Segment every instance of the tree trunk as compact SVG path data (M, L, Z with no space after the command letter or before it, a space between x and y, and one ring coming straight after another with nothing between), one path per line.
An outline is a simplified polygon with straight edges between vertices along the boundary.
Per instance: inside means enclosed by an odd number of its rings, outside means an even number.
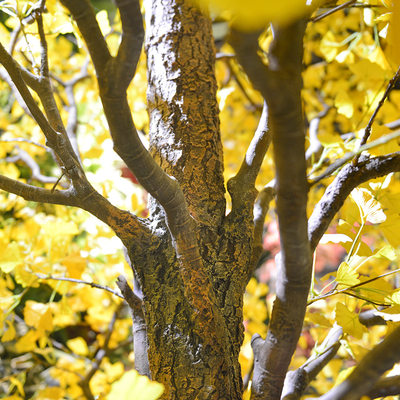
M154 159L168 174L179 182L188 206L200 256L198 270L191 263L183 261L177 255L175 239L165 211L154 198L150 200L150 218L144 221L148 226L150 235L144 245L130 244L127 249L142 290L149 345L148 355L152 378L165 385L164 399L241 399L243 390L238 356L243 338L243 319L242 310L243 294L249 275L253 241L253 208L256 191L251 190L246 201L240 203L229 216L225 216L225 191L223 175L223 159L216 94L217 87L214 71L215 55L210 19L187 1L171 0L160 2L154 0L146 12L146 49L148 60L149 81L148 98L150 117L150 150ZM185 276L197 285L185 286ZM191 300L198 296L204 300L200 303Z

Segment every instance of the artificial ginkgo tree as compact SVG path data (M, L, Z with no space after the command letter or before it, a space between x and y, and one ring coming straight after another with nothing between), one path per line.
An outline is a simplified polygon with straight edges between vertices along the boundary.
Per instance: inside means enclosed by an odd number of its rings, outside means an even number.
M314 386L323 399L351 399L400 394L399 377L381 377L400 360L400 330L396 316L400 302L395 278L400 223L398 197L400 96L396 86L400 61L399 3L352 1L213 2L209 5L187 0L154 1L117 0L104 11L97 2L66 0L14 1L2 1L3 19L0 55L4 111L0 173L1 195L4 201L0 248L1 288L4 299L3 343L10 343L10 353L27 354L31 363L23 373L7 373L8 390L24 395L24 383L33 368L41 368L42 386L32 395L37 398L138 398L144 395L169 399L242 399L244 395L253 399L299 399L338 359L345 370L336 385ZM280 250L276 255L276 280L271 314L261 299L269 290L254 279L263 254L264 225L275 217L270 204L279 221ZM316 281L315 252L319 241L341 245L348 253L329 275ZM291 362L297 347L304 344L303 329L311 324L322 331L308 330L316 348L303 362ZM124 360L128 323L133 325L133 355ZM138 372L162 384L150 383L133 372L123 373L129 360ZM344 347L359 366L351 369L342 360ZM243 322L245 286L248 321L246 336ZM360 357L364 337L371 352ZM123 252L107 250L119 243L123 245ZM216 39L220 23L227 31ZM322 303L323 316L315 308ZM132 320L126 318L126 303Z

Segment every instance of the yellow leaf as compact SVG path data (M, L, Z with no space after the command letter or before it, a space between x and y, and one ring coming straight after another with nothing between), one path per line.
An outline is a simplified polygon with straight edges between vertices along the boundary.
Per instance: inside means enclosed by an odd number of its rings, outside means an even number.
M53 329L52 314L49 305L41 303L36 302L31 300L28 300L25 305L24 310L24 317L26 324L35 328L43 330L52 331Z
M33 274L28 272L21 266L17 266L15 269L15 279L17 283L21 284L22 287L30 287L37 288L39 287L38 278Z
M372 254L374 255L371 256L375 258L380 258L387 259L392 261L396 260L397 256L392 246L388 245L387 245Z
M392 55L393 59L397 65L400 65L400 11L400 3L398 0L394 2L393 15L393 19L391 23L393 27L394 33L394 40L393 53Z
M15 242L11 242L7 247L6 249L0 257L0 269L5 273L9 273L17 266L22 264L22 260L20 254L17 243Z
M335 315L335 319L338 324L343 328L343 332L351 335L358 339L362 338L363 334L366 330L363 326L359 321L357 313L352 313L343 303L337 302L336 306Z
M368 59L365 58L358 62L349 66L350 70L356 75L364 82L366 82L369 80L385 80L385 71L377 64L372 62Z
M76 337L78 338L71 339L67 341L67 345L70 350L79 355L86 356L89 352L87 344L85 340L81 337Z
M106 397L107 400L129 400L133 398L136 400L155 400L159 398L164 391L164 386L157 382L151 381L145 376L139 375L137 371L133 370L127 372L116 382L112 384L110 393Z
M23 386L23 381L24 383L26 379L25 374L21 374L17 376L19 377L9 376L10 383L16 387L20 395L21 394L24 398L25 396L25 394Z
M381 311L376 311L375 314L376 315L380 316L386 321L400 322L400 306L396 305L387 309L385 309Z
M382 209L382 208L378 201L376 201L372 195L365 189L356 188L350 193L355 202L359 205L362 210L363 214L363 219L373 224L378 224L386 220L386 216Z
M321 314L317 313L313 313L307 312L305 318L305 320L321 326L328 327L332 327L332 325L327 318L326 318Z
M266 28L269 22L273 22L277 24L286 25L305 15L306 9L306 0L282 0L278 2L271 0L249 0L245 2L238 0L215 0L210 3L204 0L197 0L201 4L210 5L211 10L221 14L225 17L233 17L233 25L236 29L249 32Z
M387 216L387 218L384 222L380 224L380 228L382 232L391 245L395 248L397 248L400 244L400 217L398 213L394 213L392 214Z
M345 115L347 118L351 118L353 115L354 110L353 106L353 102L347 93L343 91L340 91L336 97L335 102L335 106L337 109L338 113Z
M338 268L336 280L338 284L347 286L351 286L356 284L360 282L358 278L358 273L345 262L342 262Z
M15 346L17 351L17 352L22 353L28 352L33 350L37 348L36 341L40 338L41 334L41 332L33 330L29 330L25 335L18 340Z
M7 320L5 321L8 326L8 330L4 333L1 339L2 342L5 342L10 341L15 339L16 333L15 329L11 321Z
M348 236L344 234L324 234L321 239L319 243L321 244L334 243L341 243L352 242L352 239Z
M96 14L96 18L103 36L104 36L111 32L109 31L111 30L109 22L108 15L106 10L102 10Z
M43 230L52 238L56 237L58 235L77 235L79 232L77 225L73 222L70 222L59 221L55 222L48 222L42 226Z
M329 30L328 30L324 37L321 40L319 49L324 57L325 57L326 61L329 62L333 61L337 55L339 51L339 47L335 37L333 33Z
M335 382L335 385L333 386L337 386L341 383L348 378L348 376L352 373L355 368L355 366L354 366L340 372Z
M72 254L65 258L60 262L63 265L67 267L68 273L71 278L76 279L80 279L83 272L84 272L86 265L86 259L82 258L79 253L79 252Z
M65 394L65 392L62 388L58 387L50 387L41 390L36 398L38 400L56 400L63 399Z

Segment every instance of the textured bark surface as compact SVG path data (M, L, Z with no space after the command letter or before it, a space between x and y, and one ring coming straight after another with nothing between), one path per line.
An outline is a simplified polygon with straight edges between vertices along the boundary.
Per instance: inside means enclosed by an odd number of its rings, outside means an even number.
M148 354L152 378L164 384L166 388L163 398L174 399L242 399L242 381L238 356L243 337L242 299L249 272L253 238L253 207L256 193L253 187L246 202L242 202L229 216L225 218L225 190L223 176L223 160L216 95L217 86L214 74L215 55L210 20L188 2L180 1L155 2L147 5L146 20L146 50L148 59L149 81L148 98L150 117L150 150L153 157L167 174L177 180L183 191L192 221L191 225L197 241L200 258L196 264L177 258L175 238L170 226L169 216L155 199L150 200L151 216L146 222L152 234L144 245L128 242L129 254L142 289L149 344ZM189 285L196 293L202 290L208 294L203 306L211 309L198 309L186 294L185 277L188 275L197 279L197 288ZM201 276L202 269L206 277Z

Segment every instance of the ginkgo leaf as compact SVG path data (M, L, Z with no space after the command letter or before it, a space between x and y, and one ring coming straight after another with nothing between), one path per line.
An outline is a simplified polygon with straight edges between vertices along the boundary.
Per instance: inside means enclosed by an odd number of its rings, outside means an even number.
M392 246L388 245L386 245L373 254L372 257L376 258L380 258L387 259L392 261L396 260L397 256L395 251Z
M26 334L19 339L15 345L16 350L20 353L27 352L31 351L37 348L36 341L40 338L41 334L39 331L31 330L29 330Z
M273 0L249 0L247 3L239 0L215 0L209 4L211 9L214 11L233 18L233 26L237 29L250 32L266 28L269 22L273 22L278 24L285 25L304 16L306 11L306 0L282 0L278 2ZM201 0L196 0L200 3L208 5L208 1Z
M334 243L341 243L352 242L352 239L348 236L344 234L324 234L321 239L319 243L321 244Z
M336 281L339 284L347 286L357 285L360 281L358 278L359 274L345 262L342 262L339 267L337 272Z
M133 370L127 372L116 382L112 384L110 393L106 397L107 400L130 400L133 398L136 400L155 400L159 398L164 391L164 386L160 383L149 380L146 376L139 375L137 371Z
M332 327L332 325L326 317L319 313L314 313L306 312L305 319L305 321L309 321L317 325L323 326L326 327Z
M398 213L395 213L388 215L387 219L381 224L380 223L380 228L386 238L393 247L396 248L400 245L400 217Z
M30 300L28 300L25 305L23 313L24 313L24 317L26 324L33 327L42 330L52 331L53 327L53 320L51 311L49 305Z
M22 264L22 260L20 254L17 243L15 242L11 242L0 257L0 269L5 273L9 273L17 266Z
M10 341L15 339L16 333L15 329L12 322L8 320L5 321L8 326L8 328L6 332L3 335L1 339L2 342L5 342Z
M377 224L382 222L386 220L386 216L382 209L381 205L374 198L366 189L356 188L350 193L355 202L359 205L362 210L364 220L373 224Z
M381 311L376 311L375 314L376 315L380 316L386 321L400 322L400 305L397 305Z
M335 312L335 319L338 324L343 328L343 332L352 335L358 339L362 339L363 333L367 330L363 326L359 321L357 313L352 313L343 303L337 302Z
M69 277L76 279L80 279L83 272L84 272L86 265L86 259L80 256L79 252L72 254L60 261L61 264L67 267Z
M71 339L67 341L67 346L75 353L79 355L85 356L88 355L89 351L86 341L81 337L76 337L78 338Z
M48 222L43 225L42 227L45 232L52 238L53 238L59 235L76 235L80 232L77 226L74 222L69 222L59 221L55 222L51 221L53 222Z
M15 278L16 282L20 284L23 287L31 287L35 288L39 287L38 279L37 276L31 273L26 271L23 266L17 266L15 269Z

